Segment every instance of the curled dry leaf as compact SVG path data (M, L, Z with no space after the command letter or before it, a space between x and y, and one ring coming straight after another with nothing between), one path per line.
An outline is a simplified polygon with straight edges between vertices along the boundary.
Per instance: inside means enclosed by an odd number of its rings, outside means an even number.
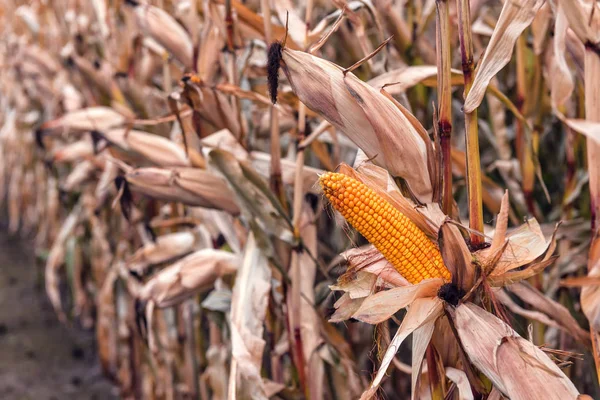
M477 108L483 99L487 87L491 79L510 61L515 43L517 39L521 34L532 22L537 12L544 2L543 0L517 0L505 2L491 38L484 55L477 67L473 84L465 100L464 109L465 113L471 113Z
M506 273L531 262L537 259L552 249L553 240L547 240L544 236L538 223L534 218L530 218L526 223L515 229L509 232L506 236L507 243L500 244L500 250L495 246L493 253L491 247L480 251L475 256L490 260L497 256L497 251L502 251L493 271L493 275L498 276Z
M408 286L409 282L395 269L373 245L369 245L358 248L351 248L340 255L347 260L348 266L348 271L357 271L372 274L380 278L388 284L394 287Z
M474 396L467 376L465 372L459 369L451 367L446 367L445 370L446 375L456 386L458 390L458 400L474 400Z

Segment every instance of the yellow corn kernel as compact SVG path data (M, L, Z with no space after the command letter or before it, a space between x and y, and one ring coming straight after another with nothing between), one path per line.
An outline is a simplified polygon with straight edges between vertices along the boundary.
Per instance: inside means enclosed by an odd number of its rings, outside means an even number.
M382 253L385 258L412 284L417 283L424 279L439 277L449 280L451 276L443 261L441 254L432 241L406 216L367 186L351 177L338 173L329 172L320 177L320 182L325 195L337 211L357 230ZM369 212L360 211L362 204Z

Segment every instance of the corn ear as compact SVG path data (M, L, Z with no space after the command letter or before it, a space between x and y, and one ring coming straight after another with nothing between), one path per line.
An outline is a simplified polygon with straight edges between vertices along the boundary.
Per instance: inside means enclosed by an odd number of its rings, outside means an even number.
M434 244L414 223L398 210L368 187L355 179L342 174L329 172L320 177L320 182L326 196L332 204L344 217L347 221L373 244L395 268L411 283L417 283L424 279L439 277L450 280L450 273L444 264L440 252Z

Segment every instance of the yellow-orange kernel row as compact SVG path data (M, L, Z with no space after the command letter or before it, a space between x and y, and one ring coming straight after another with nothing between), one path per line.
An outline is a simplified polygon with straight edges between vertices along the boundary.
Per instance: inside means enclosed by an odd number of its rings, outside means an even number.
M387 201L364 184L348 176L338 173L329 172L320 177L320 183L327 198L349 223L380 251L387 260L411 283L417 283L424 279L438 277L450 280L450 273L444 264L440 252L434 244L413 222Z

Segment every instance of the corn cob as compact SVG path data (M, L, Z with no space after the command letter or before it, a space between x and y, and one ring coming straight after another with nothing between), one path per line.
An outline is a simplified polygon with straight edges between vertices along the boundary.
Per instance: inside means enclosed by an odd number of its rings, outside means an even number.
M448 270L445 266L440 252L431 240L410 219L364 184L348 176L338 173L329 172L320 177L320 183L327 198L349 223L374 245L393 266L401 274L412 284L417 283L424 279L439 277L449 280L451 276Z

